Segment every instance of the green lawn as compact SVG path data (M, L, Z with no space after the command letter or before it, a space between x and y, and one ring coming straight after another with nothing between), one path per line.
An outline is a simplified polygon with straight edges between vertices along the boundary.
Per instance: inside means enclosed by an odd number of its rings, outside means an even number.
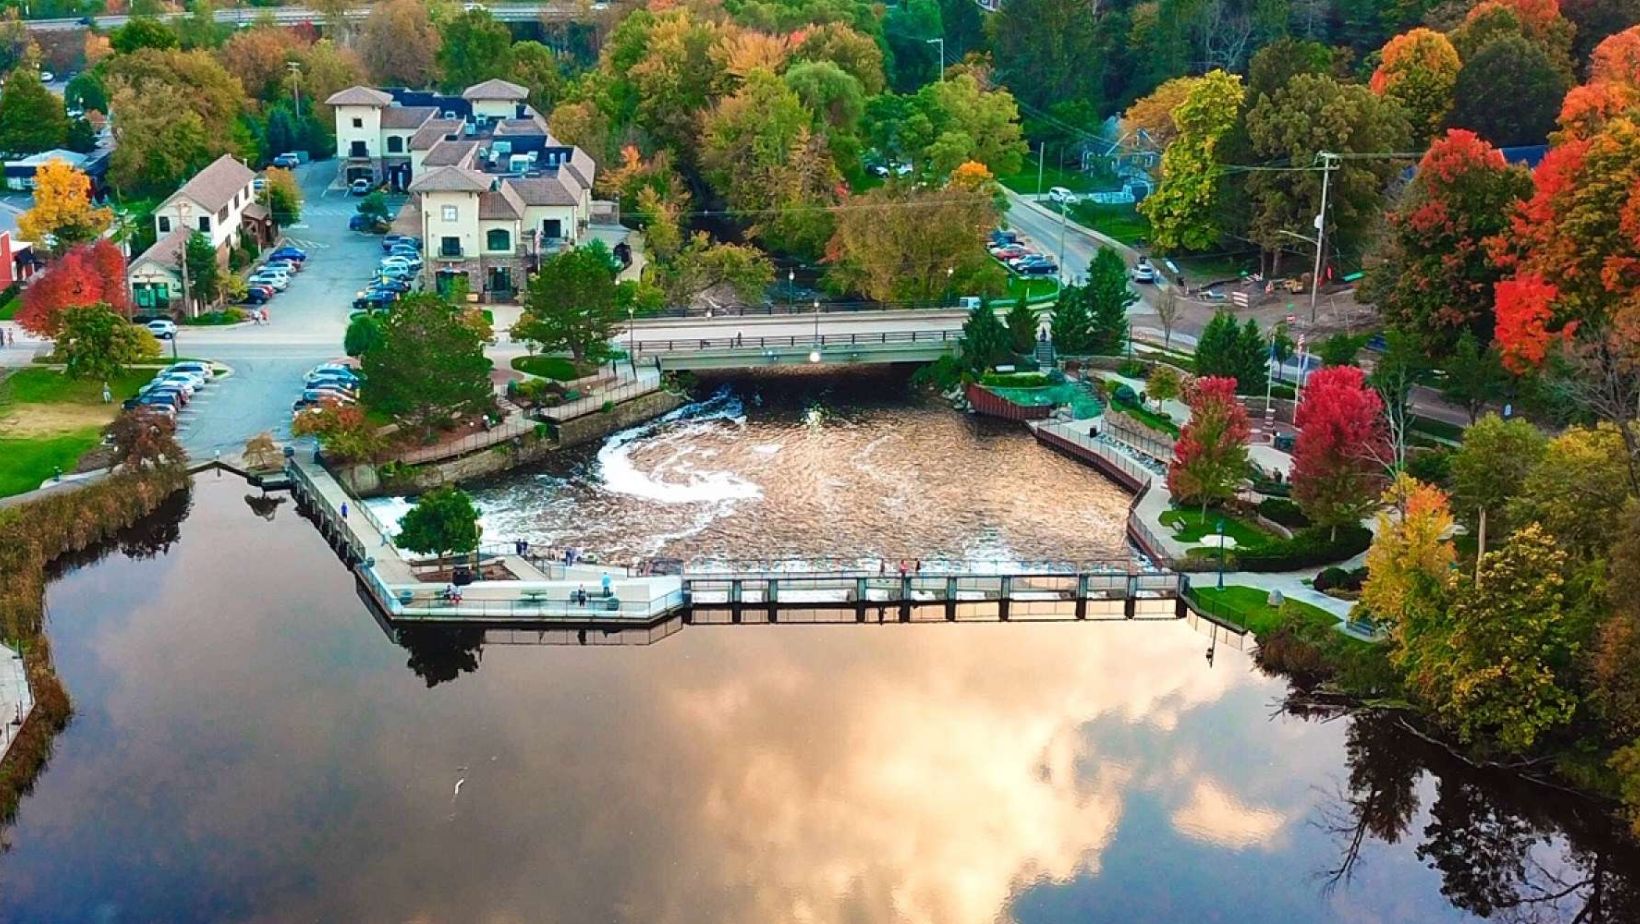
M1199 508L1174 508L1162 514L1160 518L1163 525L1177 528L1174 535L1180 542L1196 542L1215 534L1218 521L1223 520L1225 535L1234 540L1236 549L1256 548L1281 538L1259 528L1253 524L1209 508L1205 518Z
M1022 294L1032 303L1042 300L1052 299L1059 292L1059 285L1056 279L1051 277L1023 277L1010 273L1008 277L1008 285L1005 302L1010 305Z
M17 371L0 383L0 401L21 404L46 404L61 403L84 404L101 404L102 383L98 381L71 379L57 370L34 367ZM153 377L154 369L130 369L109 383L116 400L123 400L134 395L139 388Z
M1212 586L1192 587L1191 593L1206 611L1253 631L1255 635L1262 636L1277 626L1280 620L1280 610L1268 604L1268 590L1230 584L1221 591ZM1326 626L1340 622L1335 616L1313 605L1287 598L1283 605L1301 614L1305 619ZM1203 575L1203 583L1207 584L1207 576Z
M100 428L87 428L53 436L21 439L0 438L0 491L0 497L13 495L36 489L58 469L65 473L73 471L80 456L98 444L100 437Z
M14 318L20 306L21 301L19 292L14 291L0 300L0 320L10 320Z
M511 365L515 370L542 377L562 381L570 381L596 372L596 366L584 363L578 368L569 357L535 355L518 357L512 360Z
M1152 427L1168 433L1176 437L1180 432L1179 427L1168 415L1155 412L1141 404L1113 403L1113 408L1127 414Z
M1071 207L1070 218L1084 226L1104 234L1128 245L1134 245L1148 238L1150 233L1150 227L1147 219L1137 211L1134 205L1108 205L1084 202Z
M1100 187L1099 178L1094 175L1066 169L1056 166L1051 159L1041 174L1040 191L1044 196L1053 186L1060 186L1078 193L1098 191ZM1028 154L1019 172L998 177L998 182L1015 192L1025 195L1034 195L1038 193L1038 160L1036 151Z

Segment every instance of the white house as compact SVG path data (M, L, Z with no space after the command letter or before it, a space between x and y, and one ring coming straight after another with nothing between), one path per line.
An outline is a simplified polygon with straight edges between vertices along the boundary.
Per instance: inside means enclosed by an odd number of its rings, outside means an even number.
M239 247L247 220L262 243L270 234L265 206L257 204L253 183L256 173L230 155L223 155L192 178L156 208L154 215L157 236L163 239L177 229L186 227L204 234L225 261L229 248Z

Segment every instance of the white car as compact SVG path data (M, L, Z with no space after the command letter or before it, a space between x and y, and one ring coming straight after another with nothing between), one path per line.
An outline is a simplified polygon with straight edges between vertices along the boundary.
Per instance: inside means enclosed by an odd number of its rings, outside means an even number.
M1070 204L1075 204L1078 200L1077 195L1068 189L1064 187L1055 186L1050 189L1048 195L1049 200L1055 203Z
M352 366L341 363L324 363L315 367L309 372L309 376L336 375L357 377L357 370Z
M191 398L196 390L192 382L182 380L174 381L157 378L139 389L138 396L145 395L156 390L175 390L180 392L187 398Z
M413 270L417 269L423 264L419 257L401 254L394 254L382 258L379 265L384 268L397 266Z
M46 70L41 70L39 73L39 78L42 83L53 83L57 78L53 72Z
M144 327L158 339L173 339L177 332L177 325L172 321L164 319L155 319L145 322Z
M270 286L277 291L283 291L289 287L289 278L288 274L272 270L262 270L247 278L246 283Z
M201 377L206 381L215 377L215 369L208 363L193 361L182 361L168 366L162 374L181 372L189 373Z
M1154 284L1157 278L1155 268L1146 260L1141 260L1134 268L1132 276L1134 282L1142 284Z
M183 372L165 372L155 377L154 381L164 384L171 384L186 385L195 390L202 389L206 383L202 377Z

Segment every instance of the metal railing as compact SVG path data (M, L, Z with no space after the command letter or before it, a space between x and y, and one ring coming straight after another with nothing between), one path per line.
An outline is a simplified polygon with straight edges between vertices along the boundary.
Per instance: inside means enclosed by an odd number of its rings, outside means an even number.
M395 456L393 460L405 464L416 464L455 458L508 442L534 432L540 423L522 415L509 418L491 429L475 432L460 439L412 450Z
M458 602L442 595L433 584L384 588L389 594L385 609L397 618L409 620L450 621L465 619L529 620L534 621L558 620L584 624L606 622L648 623L685 605L685 594L681 588L656 597L639 600L591 595L583 605L571 599L547 599L542 592L531 591L527 585L520 586L517 597L494 598L462 596Z
M541 417L557 422L563 422L603 411L605 404L616 405L663 389L663 384L659 376L648 376L632 380L628 380L613 388L594 389L583 397L554 406L541 406L534 412Z
M638 340L627 345L635 355L716 350L731 351L754 351L781 348L802 348L835 346L864 346L888 344L952 344L961 340L961 328L934 330L839 334L821 334L817 337L811 334L772 337L764 336L736 336L709 338L679 338Z
M758 558L716 559L686 565L682 576L687 580L741 579L765 577L821 578L892 577L898 579L902 561L910 578L925 575L952 576L981 575L988 576L1104 574L1126 574L1134 571L1138 565L1132 558L1111 558L1071 560L936 558L862 556L857 558Z

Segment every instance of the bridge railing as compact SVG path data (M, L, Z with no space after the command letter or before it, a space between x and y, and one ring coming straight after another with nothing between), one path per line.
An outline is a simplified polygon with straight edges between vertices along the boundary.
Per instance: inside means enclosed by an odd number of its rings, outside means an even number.
M717 559L685 565L683 576L692 581L701 580L767 577L812 578L837 577L899 577L902 561L909 576L935 575L939 576L1052 574L1059 575L1092 574L1127 574L1146 570L1143 563L1133 558L1042 560L1011 558L978 559L964 558L917 558L913 556L864 556L856 558L771 558Z
M676 338L636 340L628 345L634 355L718 350L723 351L864 346L894 344L950 344L960 341L962 334L960 328L936 330L866 332L862 333L823 333L818 336L807 334L780 336L736 336L705 338Z

